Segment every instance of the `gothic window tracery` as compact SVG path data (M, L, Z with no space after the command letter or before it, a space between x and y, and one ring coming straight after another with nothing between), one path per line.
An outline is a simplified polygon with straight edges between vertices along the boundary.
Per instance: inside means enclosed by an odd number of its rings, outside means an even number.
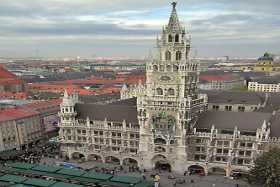
M172 42L173 39L171 34L169 35L168 36L168 42Z
M156 91L157 95L163 95L163 89L159 88L157 88Z
M174 89L170 88L168 90L168 95L174 96L175 94L175 93Z
M171 65L167 65L167 71L171 71L172 69Z
M170 51L166 51L165 56L166 61L167 60L171 60L171 52Z
M178 44L179 40L179 34L176 34L175 37L175 42L177 42Z
M156 138L154 141L155 144L166 144L166 141L164 139L160 138Z
M153 71L158 71L158 66L157 65L153 65Z
M177 51L176 54L176 60L181 60L182 56L182 53L179 51Z
M176 72L180 69L179 68L177 65L173 65L173 71Z

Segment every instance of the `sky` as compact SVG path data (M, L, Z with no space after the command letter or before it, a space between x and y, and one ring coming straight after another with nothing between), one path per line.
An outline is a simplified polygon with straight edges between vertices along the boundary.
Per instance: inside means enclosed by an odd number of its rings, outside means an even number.
M0 57L73 57L77 56L84 57L123 57L142 58L148 55L149 51L154 48L156 36L161 32L162 26L167 24L171 10L170 0L45 0L0 0ZM192 49L198 57L218 57L222 56L239 57L259 57L266 51L280 55L280 19L279 0L204 0L177 0L177 11L180 20L192 37Z

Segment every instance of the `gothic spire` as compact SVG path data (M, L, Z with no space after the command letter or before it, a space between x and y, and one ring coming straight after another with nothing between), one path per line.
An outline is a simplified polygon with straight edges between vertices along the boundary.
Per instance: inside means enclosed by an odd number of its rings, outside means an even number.
M172 30L174 29L178 30L176 29L180 29L180 25L179 20L177 14L176 8L177 2L174 1L170 4L172 4L172 11L169 19L168 28Z

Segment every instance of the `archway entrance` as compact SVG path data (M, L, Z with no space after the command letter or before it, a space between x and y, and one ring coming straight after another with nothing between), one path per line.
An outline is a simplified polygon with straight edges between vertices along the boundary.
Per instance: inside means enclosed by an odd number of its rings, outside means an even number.
M153 164L154 164L154 168L156 169L168 171L170 172L172 168L171 165L167 159L164 155L159 155L161 154L154 156L152 160Z
M155 169L157 169L167 171L171 171L171 165L169 163L160 161L157 161L155 164Z
M72 155L72 159L77 160L84 160L85 158L86 157L82 154L78 152L74 152Z
M192 175L192 174L205 175L205 171L203 167L199 165L191 165L188 169L189 174Z
M137 160L130 158L125 158L123 161L123 165L126 166L138 167L138 163Z
M226 174L226 170L222 168L218 167L213 167L209 169L209 174L217 175L221 175L225 176Z

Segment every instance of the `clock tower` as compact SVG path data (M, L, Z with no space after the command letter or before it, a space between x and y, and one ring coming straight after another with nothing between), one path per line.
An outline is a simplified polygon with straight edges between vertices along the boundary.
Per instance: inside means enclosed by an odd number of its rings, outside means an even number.
M154 167L162 167L169 168L178 172L183 171L187 161L188 153L188 135L192 133L192 129L196 125L196 121L199 113L205 110L206 97L202 95L199 95L197 87L199 71L198 70L199 65L197 61L190 58L190 54L191 44L190 37L186 31L181 25L178 18L176 8L176 2L172 2L172 11L169 20L168 25L164 26L162 30L161 37L156 40L156 55L153 54L146 66L146 94L137 98L137 104L138 116L140 127L140 153L142 160L142 167L148 169Z

